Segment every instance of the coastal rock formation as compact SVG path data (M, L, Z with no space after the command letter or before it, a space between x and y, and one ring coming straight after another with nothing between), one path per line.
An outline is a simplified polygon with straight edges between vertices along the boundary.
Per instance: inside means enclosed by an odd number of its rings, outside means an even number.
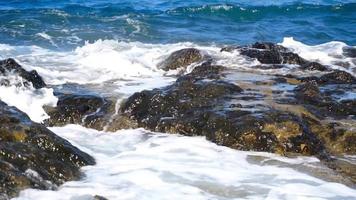
M314 125L320 125L318 121L314 121L306 116L298 116L293 113L283 111L266 106L264 110L251 111L244 109L242 105L234 103L234 99L242 99L247 102L256 100L256 98L263 98L263 96L245 97L248 91L244 91L237 85L224 81L224 75L223 71L224 67L211 65L202 65L195 68L192 72L179 78L173 85L158 89L136 93L129 98L121 107L122 116L130 119L136 121L139 127L144 127L154 131L173 133L178 133L189 136L196 135L206 136L206 138L218 144L241 150L249 150L275 152L283 154L298 153L306 155L317 155L322 157L327 155L325 145L319 137L320 135L312 129ZM319 95L318 89L313 88L306 92L311 99Z
M274 152L285 154L293 154L316 155L322 158L328 158L331 153L355 153L355 145L348 142L354 140L356 136L352 130L340 128L334 124L321 122L327 117L349 118L355 114L354 110L355 100L338 100L333 97L334 93L327 93L329 84L355 84L354 77L346 72L336 70L318 77L305 77L302 81L287 75L278 77L270 76L271 80L275 80L276 87L280 84L286 84L295 89L284 91L272 89L269 94L263 89L257 89L262 85L271 88L269 80L252 82L247 88L245 83L240 88L238 80L234 80L231 70L223 66L215 65L210 62L195 67L191 73L179 77L175 83L167 87L139 92L132 95L120 106L120 115L115 123L135 125L135 127L142 127L155 131L174 133L191 136L196 135L204 136L215 143L237 149ZM289 51L284 47L270 43L256 43L252 45L234 48L243 53L258 59L268 67L276 68L282 68L284 64L298 64L302 70L312 70L325 71L330 69L316 62L310 62ZM321 91L319 83L326 87ZM229 48L222 51L233 51L233 48ZM281 96L280 93L287 93L287 96Z
M28 72L13 59L9 58L10 59L2 60L0 62L0 75L6 76L10 74L13 74L18 76L22 78L22 83L26 86L30 85L31 83L34 88L38 89L46 86L45 82L43 80L38 74L35 70L30 71ZM1 80L0 85L10 85L9 80L5 79Z
M106 116L114 114L114 106L113 102L109 100L99 96L93 95L69 94L55 94L58 98L57 107L45 107L46 111L50 117L50 118L45 121L45 124L49 126L62 126L68 124L80 124L90 128L94 128L98 130L102 130L104 126L107 121Z
M9 106L0 100L0 192L3 198L14 197L20 191L26 188L49 189L55 189L60 184L66 181L77 179L81 176L79 168L86 165L91 165L95 164L94 159L87 154L81 151L77 148L73 146L67 141L59 137L44 126L31 121L27 115L16 108Z
M194 63L199 62L203 60L203 56L199 50L194 48L185 48L187 49L183 49L176 51L169 55L170 56L161 63L159 65L160 68L166 71L170 70L174 70L180 68L185 68L190 65Z
M260 75L253 73L244 72L231 68L214 64L210 61L195 67L190 74L181 75L172 85L164 87L135 93L121 104L119 113L110 125L110 130L125 128L142 127L154 131L181 134L187 136L204 136L209 140L217 144L241 150L247 150L272 152L287 156L296 155L314 155L321 159L326 165L351 182L356 184L356 175L354 171L355 165L336 159L334 155L351 154L356 154L356 134L354 124L356 102L354 98L347 97L347 93L354 91L356 87L354 76L344 71L332 70L328 67L315 62L308 61L291 52L287 49L281 46L269 43L257 43L250 46L222 49L227 51L238 50L262 61L262 65L253 67L257 69L279 69L284 68L286 64L294 64L296 70L302 71L311 70L319 72L318 76L297 77L289 74L284 75L280 74ZM349 124L338 120L352 120Z

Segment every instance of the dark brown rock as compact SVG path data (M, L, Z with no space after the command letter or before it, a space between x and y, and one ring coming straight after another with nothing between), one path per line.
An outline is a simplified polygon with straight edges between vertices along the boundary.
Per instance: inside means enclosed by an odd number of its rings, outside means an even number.
M160 68L166 71L170 70L174 70L180 68L185 68L190 65L194 63L202 61L203 57L199 50L198 50L194 48L185 48L187 49L182 49L174 52L165 60L161 63L159 65Z
M310 130L303 122L301 118L290 113L279 111L271 108L264 111L254 112L243 110L242 106L233 106L233 103L229 103L231 99L240 98L248 101L253 98L237 97L244 91L236 85L224 81L222 76L215 77L211 75L216 73L216 69L225 69L220 67L208 67L203 65L196 67L195 73L182 76L172 85L164 88L144 91L136 93L127 99L120 108L121 115L131 119L136 122L139 127L144 127L154 131L173 133L178 133L189 136L197 135L206 136L207 139L218 144L241 150L249 150L275 152L283 154L292 153L299 153L309 155L325 155L325 149L322 143ZM214 77L210 79L206 77Z
M45 107L46 111L50 117L50 118L45 121L45 124L49 126L62 126L68 124L80 124L90 128L94 128L98 130L102 130L104 126L107 121L106 116L114 114L114 106L113 102L100 96L92 95L68 94L56 94L58 98L57 107Z
M251 46L244 47L239 50L241 55L244 55L252 58L256 58L257 60L263 64L295 64L302 65L306 63L307 61L302 58L297 54L291 52L286 48L282 46L271 43L256 43Z
M323 71L327 71L328 69L327 67L319 63L315 62L310 62L303 64L300 68L303 70L312 70Z
M66 181L77 179L81 176L79 168L85 165L90 165L95 164L94 159L55 134L42 125L32 122L26 114L20 111L16 107L11 107L0 101L0 179L2 184L0 184L0 193L5 194L9 197L13 197L21 190L26 188L49 189L54 189L58 185Z
M34 88L38 89L46 86L45 82L43 80L35 70L29 71L29 72L22 68L15 60L10 58L11 59L8 59L0 61L0 74L5 76L10 73L13 73L23 78L24 82L23 84L26 85L32 84Z
M336 71L321 76L318 82L322 84L356 84L356 79L354 76L347 72L339 70L334 70Z

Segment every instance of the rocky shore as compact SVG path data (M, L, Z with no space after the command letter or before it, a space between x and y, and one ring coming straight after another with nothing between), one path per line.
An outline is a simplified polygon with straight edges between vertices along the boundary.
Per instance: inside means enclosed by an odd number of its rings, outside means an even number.
M204 136L212 142L238 150L271 152L286 156L304 155L317 157L327 166L344 178L351 187L355 187L356 179L356 165L336 158L345 154L356 155L356 79L351 73L327 66L314 61L308 61L285 47L270 43L256 43L248 46L233 46L221 48L221 52L235 52L249 59L257 59L260 64L250 67L258 71L241 70L216 63L213 57L193 48L184 49L174 52L158 65L163 71L178 70L176 82L168 86L134 93L120 104L119 107L115 107L115 100L98 95L56 92L58 102L56 107L46 107L45 109L50 118L39 124L31 121L27 115L16 108L0 103L0 192L8 197L14 196L23 188L53 189L65 181L80 178L80 166L96 164L94 159L47 129L46 126L62 126L68 124L80 124L90 128L113 131L121 129L142 127L151 131L178 134L189 136ZM5 77L11 73L22 77L23 83L38 88L47 87L36 71L27 72L11 58L0 62L0 75ZM270 73L269 69L283 69L291 66L295 69L284 74ZM345 49L345 56L354 57L355 50ZM3 78L0 85L11 84Z

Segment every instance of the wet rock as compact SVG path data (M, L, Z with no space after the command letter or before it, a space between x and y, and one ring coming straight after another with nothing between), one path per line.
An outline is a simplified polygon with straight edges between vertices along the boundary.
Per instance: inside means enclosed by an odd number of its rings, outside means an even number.
M306 107L314 114L319 117L323 118L327 117L348 118L348 117L356 114L354 107L356 100L348 100L336 101L338 100L331 97L333 93L327 92L321 92L318 85L316 81L310 81L301 84L294 89L295 95L298 102ZM332 92L338 92L337 90Z
M185 68L190 65L194 63L202 61L203 57L203 56L198 49L192 48L185 48L187 49L182 49L174 52L165 60L161 63L159 65L160 68L166 71L173 70L180 68Z
M26 114L20 111L16 107L11 107L0 101L0 183L0 193L5 194L9 197L13 197L21 190L26 188L49 189L55 189L60 184L66 181L78 179L81 175L79 168L83 166L95 164L94 159L55 134L42 125L32 122Z
M275 44L270 42L257 42L251 45L252 48L268 50L278 51L282 51L284 52L288 51L288 49L280 45Z
M327 67L319 63L315 62L310 62L303 64L300 68L300 69L305 70L312 70L323 71L327 71L328 69Z
M68 124L80 124L90 128L94 128L98 130L102 130L105 125L108 116L114 114L114 103L111 101L102 97L94 95L67 94L66 94L55 94L58 98L57 107L45 107L46 111L50 117L50 118L45 121L45 124L49 126L62 126Z
M38 89L46 86L45 82L43 80L35 70L29 71L27 71L20 66L14 59L8 58L10 59L2 60L0 62L0 75L5 75L5 76L11 73L13 73L19 76L24 80L22 84L29 85L30 82L32 84L34 88ZM4 82L1 83L4 84Z
M319 77L317 76L300 77L298 78L297 79L303 82L305 82L316 81L319 85L338 84L354 84L356 83L356 79L354 76L347 72L339 70L334 70L333 72L325 74Z
M300 101L307 102L305 103L319 104L322 102L323 102L324 97L322 96L317 83L316 81L311 81L302 84L295 88L296 96L296 98Z
M108 199L102 196L96 195L93 197L93 200L108 200Z
M254 66L254 68L266 70L275 69L280 69L285 67L285 65L279 64L272 64L268 65L258 65Z
M307 61L302 58L297 54L291 52L286 48L282 46L271 43L256 43L251 46L246 47L242 48L239 50L241 55L244 55L253 58L255 58L260 62L264 64L295 64L302 65L306 63Z
M232 52L239 49L243 48L243 46L227 46L222 48L221 48L220 52Z
M352 75L347 72L339 70L335 70L335 71L324 75L320 77L320 78L318 81L319 83L324 84L356 84L356 78Z
M225 69L217 67L198 66L194 69L200 72L198 75L193 73L182 76L172 85L161 89L147 90L136 93L130 97L121 105L120 110L121 116L125 116L133 121L137 122L138 127L144 127L153 131L173 133L177 133L189 136L199 135L204 136L209 140L221 145L227 146L235 149L274 152L283 154L294 153L299 153L307 155L318 155L325 154L325 149L322 143L310 130L303 122L302 118L287 112L282 112L271 108L267 108L263 111L252 111L244 110L243 106L235 103L229 103L234 99L240 99L247 101L255 98L244 96L244 93L249 93L236 85L225 81L222 76L211 78L212 74L216 73L215 69Z

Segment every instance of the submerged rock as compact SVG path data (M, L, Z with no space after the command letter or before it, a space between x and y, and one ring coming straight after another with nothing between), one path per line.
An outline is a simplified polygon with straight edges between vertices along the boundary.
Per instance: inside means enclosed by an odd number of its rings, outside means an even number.
M57 185L61 184L66 181L77 179L81 176L79 168L86 165L91 165L95 164L94 159L87 154L81 151L77 148L73 146L67 141L59 137L44 126L31 121L27 115L14 107L11 107L0 101L0 192L1 194L5 194L9 197L13 197L21 190L26 188L49 189L55 189Z
M104 126L107 121L106 116L114 114L114 106L113 102L100 96L92 95L68 94L57 94L58 100L56 107L45 107L46 111L50 117L49 119L45 121L45 124L51 126L62 126L68 124L80 124L90 128L94 128L98 130L102 130Z
M322 96L317 83L316 81L311 81L302 84L295 88L296 96L296 98L300 101L307 103L318 104L322 103L324 101L324 97Z
M356 105L356 99L350 100L343 100L339 101L332 97L333 93L338 91L334 90L333 92L320 92L319 85L315 80L303 83L294 89L296 100L301 104L307 108L315 115L321 118L329 117L344 118L348 118L351 116L356 115L354 105ZM348 88L342 89L347 93Z
M319 63L315 62L308 62L304 64L300 67L303 70L312 70L323 71L327 71L328 69L327 67Z
M159 65L160 68L166 71L173 70L180 68L185 68L190 65L194 63L199 62L203 60L203 56L199 50L194 48L185 48L187 49L182 49L174 52L166 59L161 63Z
M10 59L2 60L0 62L0 75L5 75L5 76L12 73L19 76L23 79L23 84L27 85L30 83L32 84L34 88L38 89L46 86L45 82L43 80L35 70L29 71L27 71L20 66L14 59L8 58ZM6 81L4 81L0 84L6 84Z
M347 57L354 58L356 58L356 49L355 47L351 47L347 46L348 47L343 47L342 49L343 51L343 55Z

